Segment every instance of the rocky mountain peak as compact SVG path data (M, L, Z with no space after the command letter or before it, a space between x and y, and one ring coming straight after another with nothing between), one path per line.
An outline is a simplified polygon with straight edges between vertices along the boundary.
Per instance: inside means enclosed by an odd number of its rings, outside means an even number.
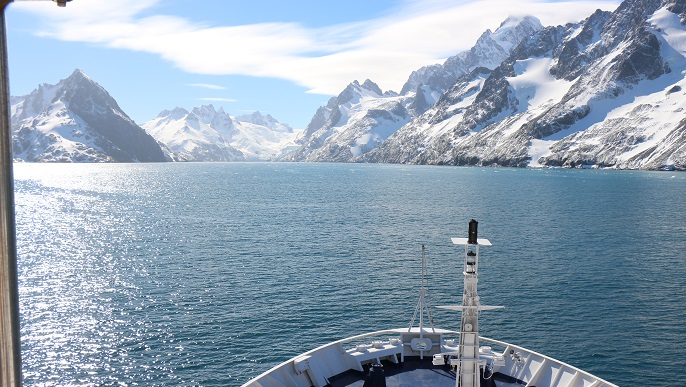
M255 124L266 126L277 122L271 115L267 114L265 115L258 111L256 111L251 114L236 116L237 120L244 122L249 122Z
M375 83L368 79L367 78L361 86L363 88L373 92L379 96L383 96L383 93L379 86Z
M211 122L214 118L217 112L212 104L207 105L202 105L198 107L193 108L191 113L200 117L207 122Z
M81 70L77 68L73 71L71 75L64 80L74 82L83 81L94 82L92 79Z
M167 161L158 143L133 122L122 110L106 90L77 68L70 76L54 85L43 84L27 96L14 98L15 104L13 108L12 127L15 137L14 147L15 155L28 161ZM29 139L39 139L40 146L32 145Z
M335 98L334 105L343 105L353 100L361 97L365 95L370 95L374 97L381 97L383 93L377 84L368 79L361 85L356 79L352 82ZM332 104L330 100L329 105Z
M510 17L501 23L500 27L493 32L489 29L482 34L472 48L450 57L441 65L437 64L423 67L415 71L409 76L408 81L404 84L400 93L402 95L416 91L419 86L426 85L435 93L440 94L444 92L462 76L470 72L477 67L484 67L492 70L508 57L514 48L526 38L534 33L543 29L543 27L538 19L532 16Z

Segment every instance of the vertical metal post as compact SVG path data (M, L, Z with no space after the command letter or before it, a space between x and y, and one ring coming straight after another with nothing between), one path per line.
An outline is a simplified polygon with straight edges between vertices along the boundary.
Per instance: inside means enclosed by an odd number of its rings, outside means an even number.
M20 386L22 382L21 376L20 334L17 267L16 234L15 224L13 171L11 146L12 142L10 123L9 81L6 32L5 21L5 9L9 1L3 0L0 4L0 153L0 386Z

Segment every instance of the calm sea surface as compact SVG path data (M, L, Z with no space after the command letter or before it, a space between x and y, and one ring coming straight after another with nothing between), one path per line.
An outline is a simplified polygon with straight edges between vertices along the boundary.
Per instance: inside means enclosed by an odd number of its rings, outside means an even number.
M481 250L480 290L483 303L507 308L482 314L481 335L511 342L562 360L622 386L682 386L686 365L686 173L579 170L539 170L343 164L234 164L15 164L23 370L26 385L178 385L235 386L297 354L330 341L374 330L407 326L419 296L421 244L425 244L434 304L460 303L462 251L451 245L450 237L465 237L470 218L478 219L480 235L495 245ZM436 309L437 325L457 329L460 315Z

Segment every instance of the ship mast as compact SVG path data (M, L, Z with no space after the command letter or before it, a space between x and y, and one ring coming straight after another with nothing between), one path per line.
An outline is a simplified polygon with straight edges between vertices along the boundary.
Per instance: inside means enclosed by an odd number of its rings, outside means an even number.
M460 335L459 356L459 364L457 372L457 377L456 386L461 387L480 387L479 368L479 349L478 316L479 298L477 294L478 274L478 264L479 244L477 240L477 228L478 224L475 220L471 220L469 224L469 236L465 246L464 269L463 273L464 277L463 307L462 312Z
M478 320L480 311L502 308L501 306L481 306L477 290L478 280L478 262L480 246L491 246L491 242L486 239L478 239L478 222L472 218L469 224L468 238L452 238L454 245L463 245L465 249L464 262L464 285L462 306L441 306L437 308L462 311L460 330L460 337L458 353L458 364L456 382L456 387L480 387L480 380L481 366L485 363L479 359L479 327Z

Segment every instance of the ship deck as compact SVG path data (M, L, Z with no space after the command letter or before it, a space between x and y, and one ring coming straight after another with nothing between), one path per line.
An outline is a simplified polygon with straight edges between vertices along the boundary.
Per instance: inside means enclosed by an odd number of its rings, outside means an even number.
M401 363L396 364L384 361L382 362L385 381L387 387L422 386L445 387L455 387L455 373L448 365L438 366L432 364L431 360L426 358L422 360L418 357L405 357L405 361ZM330 387L363 387L368 376L368 371L362 372L353 370L349 370L328 379ZM481 380L481 386L486 387L520 387L526 384L501 374L496 374L491 378Z
M454 363L456 348L455 331L437 329L430 331L417 328L397 328L354 336L327 344L288 360L246 383L243 387L282 387L286 386L301 387L319 386L332 387L364 387L370 375L377 376L375 382L369 381L365 386L410 387L429 386L433 387L456 386L455 371L448 364ZM495 372L490 378L481 380L481 387L521 387L526 386L575 387L618 387L613 384L560 361L506 342L480 337L480 344L479 355L485 366ZM421 348L416 345L418 341L431 344ZM443 362L433 357L440 354L444 356ZM374 365L383 364L382 372Z

